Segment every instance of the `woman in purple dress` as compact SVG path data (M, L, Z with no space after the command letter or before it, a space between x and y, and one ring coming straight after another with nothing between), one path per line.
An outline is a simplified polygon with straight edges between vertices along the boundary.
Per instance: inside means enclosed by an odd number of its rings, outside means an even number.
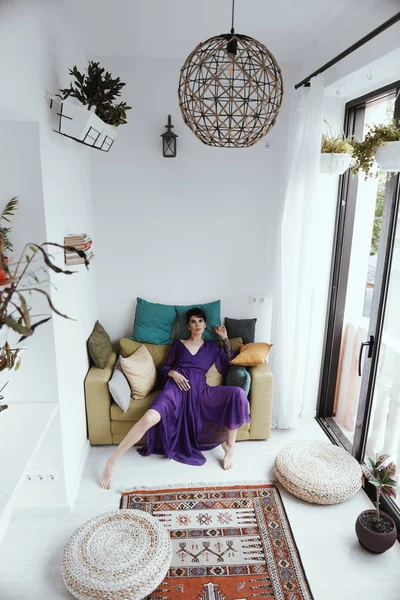
M107 462L101 478L100 484L102 488L109 489L113 468L117 459L146 434L146 446L139 451L144 456L154 453L164 454L169 458L190 465L202 465L207 461L201 451L212 449L222 443L225 454L223 462L223 469L231 469L234 447L238 428L245 422L250 422L247 395L242 388L230 386L209 387L206 382L206 372L215 363L219 372L225 377L232 354L225 326L216 326L215 331L223 341L223 349L215 342L202 339L202 335L206 327L206 317L201 309L196 308L187 311L187 323L191 336L186 340L174 340L168 358L161 374L166 383L145 414L131 429Z

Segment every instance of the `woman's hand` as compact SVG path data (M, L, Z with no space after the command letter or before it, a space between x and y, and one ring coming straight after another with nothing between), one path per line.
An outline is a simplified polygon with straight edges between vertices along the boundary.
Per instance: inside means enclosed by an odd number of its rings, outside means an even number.
M189 382L184 376L177 372L173 370L169 371L168 376L172 378L180 389L184 391L188 391L190 389L190 385Z
M215 326L215 330L218 335L224 340L227 339L227 331L225 327L226 326Z

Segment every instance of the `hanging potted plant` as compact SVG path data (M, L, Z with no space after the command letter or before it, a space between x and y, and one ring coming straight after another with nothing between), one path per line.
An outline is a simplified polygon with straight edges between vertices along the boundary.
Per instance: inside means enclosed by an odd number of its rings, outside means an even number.
M350 169L353 174L357 174L360 170L364 172L366 180L371 177L377 176L378 172L374 167L374 160L381 171L390 172L396 172L400 171L400 129L398 128L395 119L391 122L377 125L368 125L368 130L363 141L353 141L353 157L354 161Z
M106 150L110 148L116 136L116 127L126 123L126 112L132 108L124 102L115 103L115 99L121 95L121 90L125 85L119 78L113 79L111 73L105 71L98 62L89 61L86 74L79 71L76 65L68 72L76 79L71 83L69 88L61 89L59 94L51 100L56 103L59 119L57 131L90 145Z
M371 552L380 553L384 552L393 546L397 538L397 531L396 526L392 518L384 512L380 511L380 497L383 489L386 494L395 498L397 482L394 478L396 471L395 464L392 462L385 466L384 465L389 457L389 454L383 454L377 457L376 463L370 458L367 459L367 465L362 465L364 478L376 487L376 509L363 511L359 516L356 522L356 533L361 545Z
M13 252L13 247L10 241L8 236L11 230L11 227L5 227L1 226L3 221L10 223L9 217L13 216L17 207L18 202L17 197L15 197L8 201L1 214L0 215L0 235L2 236L4 244L4 260L7 265L8 263L8 252ZM1 264L0 265L0 286L6 284L8 281L7 273L6 273Z
M343 174L349 167L352 159L353 147L350 139L339 136L333 136L331 132L328 134L322 134L321 145L320 172L324 174L337 175Z

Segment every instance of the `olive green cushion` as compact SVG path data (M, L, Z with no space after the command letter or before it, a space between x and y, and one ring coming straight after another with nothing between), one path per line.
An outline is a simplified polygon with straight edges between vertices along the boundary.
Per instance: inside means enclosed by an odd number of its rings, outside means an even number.
M240 348L243 342L242 338L240 337L236 337L238 338L229 338L229 340L231 348L235 354L236 355L240 353ZM219 344L222 348L223 344L223 341L221 340L220 339Z
M87 342L88 350L91 357L96 367L103 369L105 368L111 355L112 349L111 339L99 321L97 321Z

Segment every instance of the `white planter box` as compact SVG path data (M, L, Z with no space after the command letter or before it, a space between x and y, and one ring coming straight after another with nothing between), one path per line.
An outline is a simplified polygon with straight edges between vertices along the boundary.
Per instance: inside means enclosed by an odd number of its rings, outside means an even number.
M383 146L378 148L375 155L375 159L378 166L380 170L390 172L400 172L400 141L391 141L393 142L388 142Z
M104 124L104 129L101 136L100 135L101 141L100 147L105 151L108 151L112 145L117 135L117 129L114 125Z
M102 134L106 125L95 113L86 109L83 105L67 100L62 100L57 97L52 97L51 108L57 115L57 119L55 131L62 134L78 140L90 146L100 147L102 142Z
M325 174L336 175L340 175L344 173L349 167L351 162L352 157L350 154L336 153L321 153L320 158L320 173Z

